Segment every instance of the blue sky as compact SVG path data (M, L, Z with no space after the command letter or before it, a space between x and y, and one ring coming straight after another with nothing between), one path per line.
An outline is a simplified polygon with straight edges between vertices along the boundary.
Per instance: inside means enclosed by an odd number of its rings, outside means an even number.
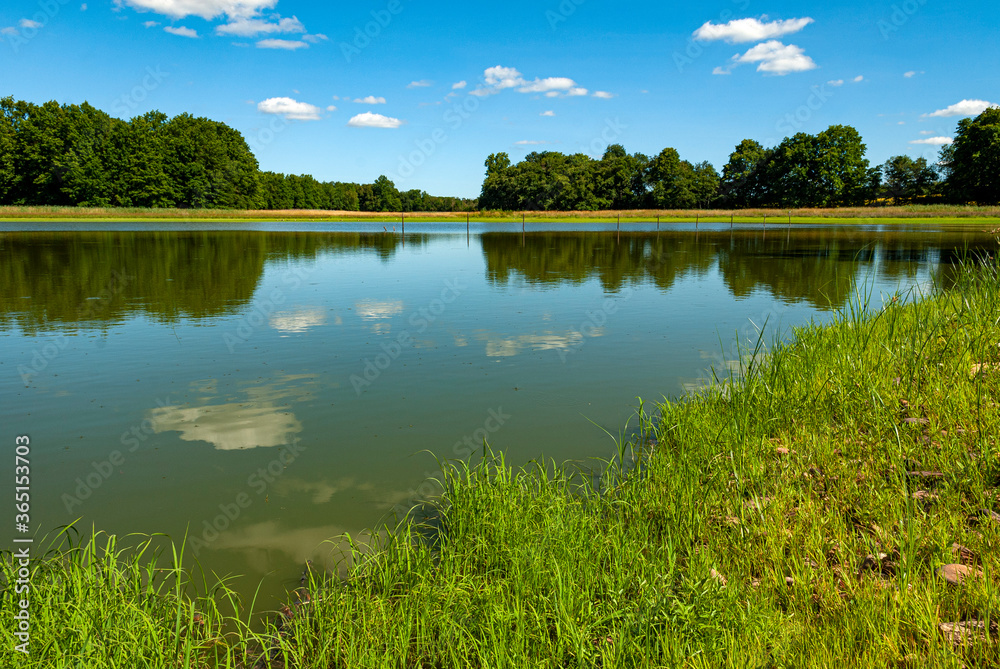
M685 4L589 0L483 3L382 0L342 3L295 0L61 0L4 0L0 13L0 94L36 102L89 103L125 119L156 108L170 115L187 112L225 122L243 133L264 170L311 174L322 180L370 182L384 173L402 190L417 188L439 195L478 196L487 155L505 150L515 162L531 151L585 152L598 158L608 142L651 155L670 145L691 162L709 160L720 171L737 142L750 137L770 147L794 132L817 133L832 124L853 124L863 135L873 164L899 154L934 159L960 120L1000 101L1000 5L993 0L831 0L821 3L737 0Z

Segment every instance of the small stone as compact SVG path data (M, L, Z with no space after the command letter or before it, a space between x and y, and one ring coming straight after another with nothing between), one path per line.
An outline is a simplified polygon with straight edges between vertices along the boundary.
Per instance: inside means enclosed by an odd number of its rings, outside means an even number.
M969 548L957 543L952 543L951 550L952 555L958 558L960 563L964 565L975 565L978 561L977 556Z
M909 418L905 418L903 422L910 425L927 425L931 422L926 418L919 418L911 417Z
M794 579L791 577L786 577L785 580L786 585L790 587L794 585Z
M719 583L723 586L726 586L728 582L726 578L715 569L713 568L710 572L710 577Z
M939 500L939 496L924 490L919 490L912 493L911 497L916 501L926 503L932 503Z
M794 452L789 449L783 447L775 448L775 454L780 457L785 457L790 455Z
M960 585L964 580L977 577L978 575L977 571L968 566L960 564L949 564L941 567L937 572L939 576L951 585Z
M987 624L983 621L973 620L962 622L948 622L939 624L939 628L946 638L956 646L960 646L975 641L985 641L987 638ZM990 634L996 630L990 629Z
M882 563L888 559L888 555L884 553L880 553L876 555L867 555L862 561L859 567L859 573L868 570L877 570L881 571Z
M944 478L945 474L941 472L931 471L911 471L906 474L912 478L917 478L935 480L939 480Z

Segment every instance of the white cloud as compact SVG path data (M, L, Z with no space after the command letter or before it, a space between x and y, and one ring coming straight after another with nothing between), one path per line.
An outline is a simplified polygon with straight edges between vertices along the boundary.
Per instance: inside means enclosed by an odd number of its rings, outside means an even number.
M541 113L540 116L547 117L555 117L556 115L554 111L550 110Z
M544 79L536 79L532 82L526 82L519 90L519 92L526 93L543 93L564 91L568 91L577 87L576 81L563 77L551 77Z
M604 99L611 99L615 97L612 93L604 91L596 91L593 93L593 97Z
M737 43L758 42L798 32L815 21L813 18L807 18L782 20L765 23L758 19L752 18L733 20L726 24L712 24L709 20L692 34L696 40L710 41L724 40L730 43Z
M771 40L755 46L742 55L735 55L732 60L732 66L747 63L758 63L757 71L779 76L783 76L793 72L800 72L812 70L818 67L811 57L806 56L803 49L795 45L786 45L776 40Z
M526 82L519 71L514 68L509 68L501 66L495 66L484 71L484 78L487 88L481 88L471 93L474 95L489 95L505 89L524 86Z
M0 34L5 35L18 35L19 33L16 27L5 27L0 30Z
M328 41L329 37L327 35L320 33L315 34L307 34L302 36L302 39L308 42L313 44L317 44L323 41Z
M919 132L922 135L933 135L934 133L934 131L924 130Z
M452 85L452 89L454 90L458 90L465 89L467 86L467 81L463 80Z
M928 117L978 116L990 107L995 107L998 105L982 100L966 100L961 101L946 108L923 116Z
M531 140L522 140L515 143L517 145L523 146L544 145L551 143L547 141Z
M718 66L713 69L712 75L730 75L732 70Z
M426 80L420 80L418 81L414 81L407 85L407 89L422 88L433 86L433 82Z
M382 97L376 97L371 95L364 98L353 99L353 103L374 105L387 103L386 98Z
M932 145L936 146L949 145L954 143L954 139L942 136L940 137L931 137L924 139L913 140L908 143L912 144Z
M837 87L841 86L845 83L843 79L839 79L837 80L832 80L827 82L828 85L835 87Z
M225 15L232 19L241 18L248 18L259 15L263 10L272 9L277 5L278 0L115 0L115 6L127 5L141 12L148 11L178 19L190 16L197 16L204 19L209 20Z
M349 120L348 126L355 127L364 127L393 129L398 128L404 123L399 119L388 117L383 115L370 112L366 112L355 116Z
M155 27L160 25L160 22L156 21L147 21L143 23L143 27L150 28Z
M330 105L326 107L326 110L329 112L337 111L337 107L333 105Z
M88 5L86 3L82 3L80 9L82 10L80 11L85 11L88 9Z
M906 78L911 78L917 75L917 71L908 71L902 75Z
M33 29L37 30L43 27L42 23L28 19L21 19L18 24L22 29Z
M308 48L309 46L306 42L280 39L264 39L266 40L261 40L256 43L257 48L268 49L273 49L288 50L292 51L303 48Z
M297 101L291 98L285 97L275 97L263 101L258 104L258 111L268 114L278 115L290 120L314 121L319 120L321 111L319 107L306 103Z
M240 18L232 19L229 23L217 26L216 34L246 37L253 37L263 34L288 33L305 33L306 29L296 17L280 19L274 23L258 18Z
M168 26L164 28L165 32L178 36L190 38L198 38L198 33L194 30L183 26L177 27Z
M484 71L484 86L470 92L471 96L487 96L496 94L503 90L515 88L521 93L528 94L536 93L550 98L584 96L589 94L588 89L579 85L571 78L561 77L536 78L530 81L525 79L517 69L503 66L495 66ZM459 88L459 84L455 84L452 89ZM458 82L464 87L466 82Z
M863 75L860 75L851 80L855 83L859 83L865 80Z

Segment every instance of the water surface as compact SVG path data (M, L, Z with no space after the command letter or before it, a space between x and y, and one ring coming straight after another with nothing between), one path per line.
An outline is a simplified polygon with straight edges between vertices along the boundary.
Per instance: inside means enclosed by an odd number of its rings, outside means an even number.
M515 464L541 458L589 464L615 450L607 431L618 435L638 402L680 395L732 363L735 338L754 339L759 325L782 337L795 325L828 319L860 291L873 300L950 276L957 258L969 249L996 249L995 239L978 228L774 228L714 226L644 226L619 233L614 226L526 226L407 225L406 235L382 232L382 224L311 226L288 224L177 226L135 223L82 232L69 225L0 224L0 416L6 437L29 433L33 443L33 527L40 534L75 520L113 532L189 534L205 568L244 575L248 592L264 577L268 597L294 585L306 558L331 566L329 538L372 528L421 499L424 479L437 474L437 459L478 459L485 439ZM7 479L0 482L0 497L13 492Z

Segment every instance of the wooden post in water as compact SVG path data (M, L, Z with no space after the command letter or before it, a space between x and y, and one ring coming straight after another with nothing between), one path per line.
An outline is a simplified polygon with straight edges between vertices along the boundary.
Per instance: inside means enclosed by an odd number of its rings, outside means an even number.
M657 216L657 221L656 219L657 227L657 231L659 231L660 221L660 216Z
M405 235L405 212L401 212L401 225L402 229L401 234Z
M766 212L763 217L764 219L764 228L766 228Z
M620 217L621 219L620 212L617 216L617 228L620 233Z
M731 212L731 230L733 227L734 216Z
M700 213L696 213L696 229L698 228L700 221Z

